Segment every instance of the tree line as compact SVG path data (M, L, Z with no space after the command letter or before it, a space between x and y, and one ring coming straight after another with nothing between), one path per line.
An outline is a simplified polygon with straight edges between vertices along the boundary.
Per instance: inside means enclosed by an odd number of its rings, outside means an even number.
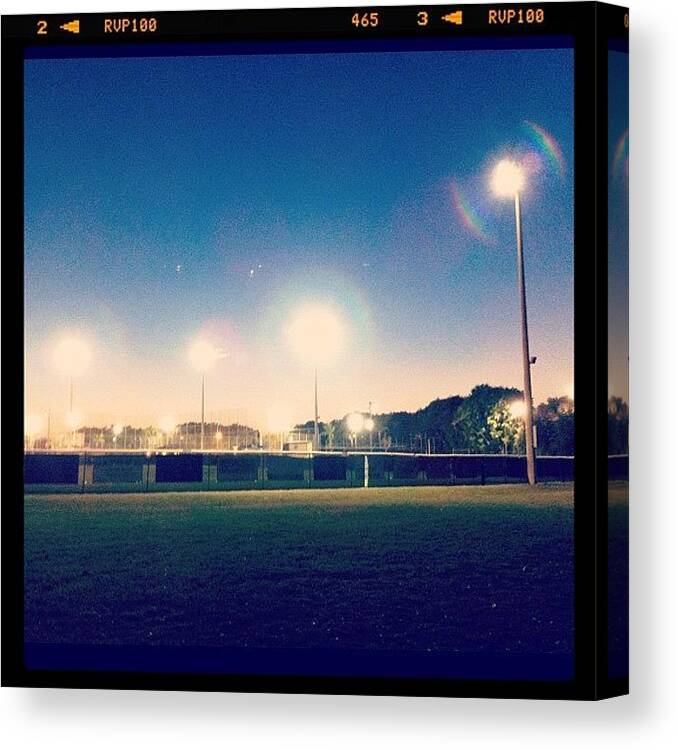
M518 407L522 404L522 392L516 389L481 384L475 387L468 396L453 396L437 399L415 412L402 411L371 415L373 426L370 434L364 431L359 435L350 435L347 417L320 424L322 448L367 447L371 439L373 448L436 453L524 453L524 435L523 418ZM535 409L538 452L544 455L574 455L574 402L566 397L550 398ZM312 429L313 422L297 426L301 429Z

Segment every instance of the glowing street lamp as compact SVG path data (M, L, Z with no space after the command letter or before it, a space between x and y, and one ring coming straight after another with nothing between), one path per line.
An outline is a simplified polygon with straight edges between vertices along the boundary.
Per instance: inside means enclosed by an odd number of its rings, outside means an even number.
M521 166L514 162L507 159L499 162L495 167L492 173L491 180L491 186L494 193L499 197L513 197L524 189L525 181L524 171Z
M516 163L510 160L502 160L494 168L491 178L491 188L498 197L514 199L518 273L522 344L522 356L524 391L524 414L527 472L528 482L532 485L536 483L535 457L533 427L533 402L531 380L531 366L534 361L530 356L529 347L524 266L521 210L520 194L525 184L524 170Z
M200 448L204 451L205 415L205 374L214 364L220 355L219 351L209 342L205 340L197 340L191 347L189 351L189 359L192 365L197 371L201 373L201 429Z
M356 445L357 435L365 429L365 418L363 414L357 412L348 415L346 419L347 428L352 435L353 436L354 446Z
M318 406L318 367L323 364L327 364L333 360L345 345L346 335L346 327L338 313L330 305L310 303L302 306L294 311L286 329L286 337L296 355L302 360L314 364L314 428L313 449L318 450L320 445Z
M520 400L516 400L509 404L509 412L512 418L518 420L524 420L526 411L524 401Z

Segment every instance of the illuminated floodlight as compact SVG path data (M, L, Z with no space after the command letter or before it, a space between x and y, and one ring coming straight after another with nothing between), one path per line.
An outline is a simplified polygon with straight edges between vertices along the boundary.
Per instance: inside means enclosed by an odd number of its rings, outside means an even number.
M177 422L173 416L165 415L158 420L158 425L161 431L167 435L172 433L175 431Z
M365 420L364 415L356 412L348 415L346 419L347 427L350 433L355 435L359 433L365 429Z
M491 187L494 193L500 197L512 197L524 190L525 178L524 172L520 165L513 161L506 159L499 162L495 167L491 176Z
M209 370L220 356L219 350L207 340L199 339L191 346L189 353L189 359L193 367L200 372L204 373Z
M61 340L54 349L53 354L53 361L57 370L69 377L77 377L83 374L87 369L91 360L91 352L88 346L80 340L74 337L69 336Z
M124 427L121 423L117 423L113 425L112 431L114 436L117 437L121 434L122 434Z
M371 432L374 428L375 425L374 420L372 417L367 417L364 421L363 426L366 431Z
M40 435L44 428L44 420L42 416L37 414L26 415L24 426L24 431L27 436L35 436Z
M68 427L71 431L75 431L82 423L82 415L78 411L72 410L67 413L66 418L66 423Z
M288 322L285 332L287 340L291 348L299 359L308 363L316 365L326 364L335 359L345 346L347 337L346 325L341 316L332 306L320 303L309 303L297 308L292 314Z
M512 418L517 419L524 419L525 415L525 405L524 401L520 400L515 400L509 404L509 412Z
M215 439L217 443L220 443L221 442L223 438L223 434L221 431L217 431L215 434Z

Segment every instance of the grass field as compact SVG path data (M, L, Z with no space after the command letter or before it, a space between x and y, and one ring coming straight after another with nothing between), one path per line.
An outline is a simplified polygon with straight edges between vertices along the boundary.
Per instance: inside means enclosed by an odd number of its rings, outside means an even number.
M517 486L443 487L136 495L42 495L25 497L25 635L28 643L205 645L341 648L395 648L473 652L562 653L572 650L572 485Z

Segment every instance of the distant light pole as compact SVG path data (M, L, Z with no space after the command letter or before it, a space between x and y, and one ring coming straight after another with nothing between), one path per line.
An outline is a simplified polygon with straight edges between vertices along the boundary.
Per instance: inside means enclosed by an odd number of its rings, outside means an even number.
M522 347L522 360L525 408L524 412L526 453L528 483L533 486L536 482L536 478L533 424L533 403L531 379L531 366L534 361L530 356L529 347L523 247L520 193L524 186L525 178L522 168L511 160L502 160L496 166L492 174L491 182L493 191L500 197L512 197L514 201L518 272L518 285L520 308Z
M325 365L334 360L344 346L346 337L346 327L340 314L330 305L322 303L308 303L294 310L288 323L285 332L289 344L299 359L314 367L314 418L313 451L320 450L319 410L318 405L318 365Z
M219 356L219 352L210 342L203 340L198 340L192 346L189 352L189 358L194 368L201 373L201 420L200 449L204 451L205 423L205 374L212 366Z
M78 415L74 411L74 378L83 374L90 364L91 354L89 347L83 342L77 338L69 336L61 340L56 346L53 352L53 361L56 368L69 378L69 408L66 421L69 428L78 421ZM72 445L75 441L75 427L72 427L71 436Z
M314 450L319 450L320 446L319 420L318 407L318 373L317 366L314 370L314 431L313 444Z

